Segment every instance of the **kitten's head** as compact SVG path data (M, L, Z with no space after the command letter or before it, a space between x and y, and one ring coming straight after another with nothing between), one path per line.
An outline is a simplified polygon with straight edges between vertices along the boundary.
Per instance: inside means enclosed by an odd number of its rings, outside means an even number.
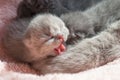
M29 8L35 13L36 13L40 12L38 13L43 12L41 13L45 12L49 12L49 8L50 4L49 5L50 1L51 0L24 0L24 2L28 8Z
M61 42L61 38L60 40L59 36L63 36L64 41L66 41L69 34L69 32L67 28L65 26L64 22L62 20L55 16L49 14L45 14L43 15L39 15L32 20L29 25L25 35L24 43L28 49L30 53L30 55L32 55L34 59L44 58L48 56L55 56L56 54L55 55L55 51L54 49L60 46Z
M72 12L74 13L69 13L61 16L62 19L65 23L70 32L67 42L67 44L73 44L77 42L75 41L81 41L79 40L83 39L87 37L90 37L94 35L95 35L94 28L94 27L91 22L87 16L80 12Z

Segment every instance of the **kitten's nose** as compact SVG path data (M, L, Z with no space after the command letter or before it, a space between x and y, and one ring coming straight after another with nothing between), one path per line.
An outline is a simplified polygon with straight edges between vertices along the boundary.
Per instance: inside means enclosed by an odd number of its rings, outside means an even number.
M57 35L57 37L56 38L60 40L62 41L60 42L64 42L64 39L62 35Z
M57 39L63 39L63 36L61 35L56 36L59 38Z
M61 43L60 44L57 48L54 49L57 55L58 54L59 55L60 54L62 54L60 53L66 50L66 48L63 43L64 43L64 39L62 35L57 35L57 39L59 39Z

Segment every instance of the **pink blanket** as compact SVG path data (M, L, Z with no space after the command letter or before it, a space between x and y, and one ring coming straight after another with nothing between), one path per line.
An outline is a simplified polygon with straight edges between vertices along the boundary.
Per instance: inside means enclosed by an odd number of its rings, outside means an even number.
M6 24L12 19L16 17L16 10L18 3L22 0L0 0L0 40L2 38L4 31L3 33L5 25ZM36 71L32 69L26 64L17 62L6 54L4 53L2 48L0 44L0 60L3 61L7 62L7 66L9 66L7 68L14 71L28 73L38 73ZM1 45L1 40L0 43Z
M37 71L36 71L29 66L27 64L18 62L13 59L6 54L4 52L2 47L0 45L0 80L81 80L79 79L84 80L90 80L88 79L97 80L120 80L120 76L119 78L120 72L120 59L114 61L108 64L98 68L93 69L83 72L82 72L75 74L51 74L43 76L39 74L41 73ZM7 24L11 19L15 18L16 14L16 10L18 3L22 0L0 0L0 40L1 38L2 37L4 32L3 31L6 23Z
M82 72L75 74L50 74L43 76L42 75L40 76L32 74L28 74L28 73L26 74L18 72L10 71L6 70L5 66L6 66L7 63L1 62L0 63L0 80L91 80L89 79L96 80L120 80L119 74L120 76L120 70L119 72L120 68L120 59L114 61L113 62L101 67L93 69L83 72Z

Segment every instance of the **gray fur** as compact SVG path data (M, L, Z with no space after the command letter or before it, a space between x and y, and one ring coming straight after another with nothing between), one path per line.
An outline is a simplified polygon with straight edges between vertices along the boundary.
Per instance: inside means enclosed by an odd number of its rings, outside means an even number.
M95 36L92 38L85 39L79 43L78 43L70 48L68 48L68 50L61 55L53 58L49 58L42 61L39 60L35 63L33 63L33 67L38 70L40 70L43 74L50 73L69 73L73 73L85 70L96 67L100 66L109 62L115 59L120 57L120 21L118 21L119 17L120 5L120 0L106 0L89 9L84 12L75 12L68 14L64 15L61 17L66 24L69 29L70 30L74 30L75 29L78 30L80 29L80 33L81 33L85 30L87 34L89 33L90 35L89 31L91 28L97 32L98 31L104 31L98 34L100 35ZM70 36L71 34L72 31L70 31ZM70 29L72 27L73 29ZM116 21L118 22L115 22ZM110 25L111 24L113 25Z
M7 26L6 27L6 32L2 40L2 43L5 50L7 54L8 54L16 59L21 61L28 62L36 61L38 59L42 59L47 57L48 56L56 56L55 51L54 53L54 48L57 48L61 43L57 36L61 34L66 42L67 37L69 33L68 29L65 26L65 25L62 20L55 16L50 14L41 14L43 15L39 15L32 19L30 18L21 19L15 20L12 22Z
M100 66L113 60L120 57L120 21L116 22L111 25L110 25L108 29L102 32L98 35L92 38L86 39L68 49L67 51L63 53L64 54L53 58L49 58L42 61L38 61L35 63L33 63L33 67L38 70L44 74L49 73L74 73L85 70L96 67Z
M51 40L47 42L43 43L45 39L50 38L45 34L50 34L50 32L55 35L53 36L57 36L57 34L62 34L64 37L66 41L68 33L68 31L61 20L57 18L57 20L52 17L48 16L44 18L41 17L43 16L37 17L31 21L28 25L26 24L28 27L24 27L26 25L22 25L23 27L15 27L15 29L12 25L12 28L8 27L8 31L5 36L3 40L3 43L6 50L9 50L6 52L16 58L18 57L20 59L24 61L30 62L35 69L40 70L43 74L50 73L56 73L54 72L61 73L59 72L66 73L73 73L81 71L100 66L115 59L120 57L120 21L114 22L119 19L119 7L120 1L118 0L106 0L91 8L84 12L75 12L75 14L81 14L68 17L67 20L65 20L65 16L63 20L63 21L69 21L67 22L65 22L68 28L69 28L67 23L69 22L70 21L74 23L73 25L73 29L78 27L74 26L75 25L79 24L84 26L81 27L79 26L82 31L86 30L87 34L91 28L98 31L105 30L98 35L92 38L86 39L69 48L66 52L62 53L64 54L59 56L47 58L45 57L49 55L54 55L53 48L57 47L59 43L55 43L56 41ZM80 18L77 18L75 22L75 19L71 17L75 17L75 16ZM108 26L107 22L108 24L114 23L110 26ZM89 24L86 28L87 23ZM84 17L82 19L80 16ZM61 24L62 22L62 28L61 26L60 22ZM70 26L72 26L70 22ZM85 24L82 23L85 22ZM42 36L42 38L39 37ZM81 22L76 22L79 21ZM70 33L72 32L71 30Z
M39 13L51 13L56 15L59 16L62 14L67 13L73 11L82 10L82 11L95 4L101 1L102 0L23 0L19 5L17 11L17 16L18 18L29 17L33 16Z
M101 2L94 6L93 6L90 8L83 12L80 11L74 12L69 13L64 15L64 13L61 17L61 18L66 24L66 25L70 31L70 33L69 38L67 42L68 44L75 43L75 41L80 40L86 37L90 37L93 36L99 32L105 29L106 29L106 25L109 24L110 24L115 21L119 19L120 17L120 0L105 0Z

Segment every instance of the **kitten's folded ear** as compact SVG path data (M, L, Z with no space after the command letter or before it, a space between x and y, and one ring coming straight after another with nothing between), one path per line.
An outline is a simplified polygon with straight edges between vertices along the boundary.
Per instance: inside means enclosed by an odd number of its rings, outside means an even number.
M33 16L32 10L28 7L30 5L26 3L28 2L21 2L18 7L17 12L17 17L15 18L20 18L29 17Z
M32 39L24 39L23 42L25 45L27 47L31 49L32 49L34 42L33 44Z

